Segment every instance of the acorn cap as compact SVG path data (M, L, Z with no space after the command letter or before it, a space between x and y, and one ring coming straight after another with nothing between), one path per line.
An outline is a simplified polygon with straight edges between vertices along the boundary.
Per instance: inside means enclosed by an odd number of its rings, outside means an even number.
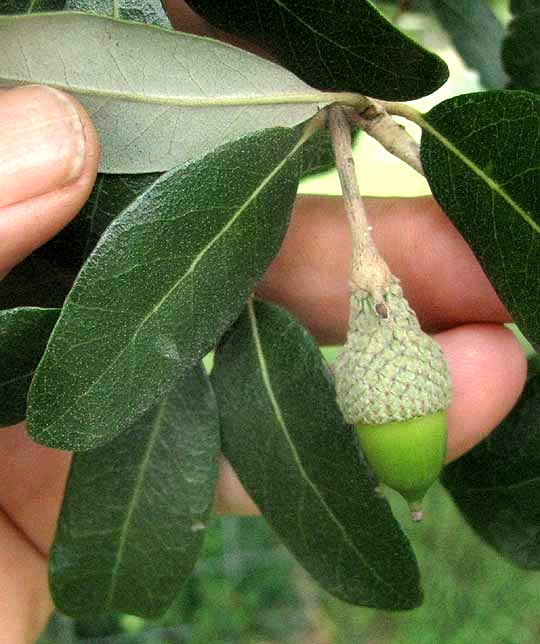
M371 295L357 292L351 296L351 308L348 338L343 350L336 360L334 372L338 404L347 422L352 425L377 425L426 416L448 408L452 393L451 381L446 361L439 345L421 329L417 317L405 298L398 280L393 278L382 302L376 305Z

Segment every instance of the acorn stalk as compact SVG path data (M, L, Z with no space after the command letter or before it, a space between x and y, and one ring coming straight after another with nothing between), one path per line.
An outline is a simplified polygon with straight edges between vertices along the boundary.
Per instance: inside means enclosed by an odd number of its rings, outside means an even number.
M337 401L347 423L355 427L364 454L379 480L400 493L410 505L413 520L420 520L422 516L421 503L426 491L437 478L445 461L447 438L446 410L451 400L451 382L446 360L438 344L421 329L416 315L404 297L399 281L391 272L373 242L358 187L352 154L349 123L342 108L333 105L329 111L329 126L353 241L349 329L346 344L336 361L334 369Z

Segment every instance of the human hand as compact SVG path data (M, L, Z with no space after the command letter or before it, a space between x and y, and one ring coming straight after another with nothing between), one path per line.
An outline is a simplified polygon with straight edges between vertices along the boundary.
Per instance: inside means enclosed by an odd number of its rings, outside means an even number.
M366 200L378 247L402 282L407 296L426 329L436 332L448 358L456 392L449 416L449 458L456 458L487 434L507 414L522 390L526 369L524 357L512 334L501 326L510 319L467 246L431 198ZM4 274L35 248L56 234L80 209L92 188L98 161L98 143L90 121L73 100L43 88L22 88L0 93L0 187L0 275ZM34 642L53 609L47 587L46 561L69 467L69 455L31 443L22 424L0 431L0 640L14 644ZM280 253L258 288L259 295L285 305L323 343L335 344L344 340L348 315L347 293L350 241L347 222L338 198L301 197L296 204L292 224ZM249 514L257 510L240 485L229 465L223 460L216 509ZM81 132L86 145L82 152Z
M33 86L0 92L0 265L0 276L4 276L15 265L35 249L59 232L79 211L89 196L96 176L98 161L98 144L94 128L77 103L64 94L49 88ZM34 642L47 619L52 607L47 588L46 554L52 538L69 463L69 455L35 445L26 436L23 423L0 431L0 642L15 644Z

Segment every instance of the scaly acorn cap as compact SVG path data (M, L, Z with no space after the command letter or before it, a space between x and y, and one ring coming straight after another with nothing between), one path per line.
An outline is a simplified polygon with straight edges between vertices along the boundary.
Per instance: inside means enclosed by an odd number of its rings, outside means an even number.
M376 305L371 295L357 292L351 296L351 309L347 341L335 364L335 380L338 404L347 423L352 424L379 425L426 416L447 409L450 403L452 392L451 381L446 361L439 345L421 329L417 317L405 298L398 280L393 276L390 286L384 296L384 305Z

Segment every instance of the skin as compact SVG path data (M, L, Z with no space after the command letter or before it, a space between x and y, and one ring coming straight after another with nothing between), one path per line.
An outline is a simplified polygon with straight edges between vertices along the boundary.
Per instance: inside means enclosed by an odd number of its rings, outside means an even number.
M448 414L449 430L448 459L456 458L488 434L511 409L523 388L526 372L525 358L513 335L501 325L510 318L465 242L431 198L412 199L367 199L367 208L377 244L393 270L401 278L406 294L426 329L433 333L446 354L454 385L454 400ZM81 107L70 97L59 98L48 90L34 87L0 91L0 237L0 275L4 275L36 248L51 238L76 215L90 193L97 173L99 147L94 128ZM52 540L71 455L34 444L26 436L24 423L0 431L0 630L2 641L18 644L35 642L53 609L47 587L46 557ZM260 296L286 306L322 343L333 344L344 342L348 317L347 280L351 241L340 200L332 197L299 197L294 210L291 227L279 254L257 289ZM223 459L215 511L255 514L258 510L242 488L228 463ZM168 3L177 26L206 35L216 34L181 2ZM80 151L81 127L84 134L84 151Z

